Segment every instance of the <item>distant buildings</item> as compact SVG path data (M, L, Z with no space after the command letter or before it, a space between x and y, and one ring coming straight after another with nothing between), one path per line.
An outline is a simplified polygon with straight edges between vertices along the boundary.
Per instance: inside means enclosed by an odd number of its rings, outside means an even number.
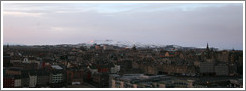
M10 54L3 54L3 67L9 67L10 65L10 61L11 59Z

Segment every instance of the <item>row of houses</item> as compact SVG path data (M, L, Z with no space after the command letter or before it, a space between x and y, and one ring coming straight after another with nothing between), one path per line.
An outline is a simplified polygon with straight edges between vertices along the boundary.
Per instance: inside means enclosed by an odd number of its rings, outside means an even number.
M76 71L76 72L71 70L65 71L64 70L61 66L57 65L50 65L52 66L48 69L32 70L24 70L20 68L14 67L16 68L10 68L6 69L5 67L4 72L4 77L3 75L4 86L2 86L7 88L18 87L40 87L55 86L58 84L64 84L64 82L70 82L70 84L72 83L74 78L81 78L82 76L82 71ZM80 73L79 76L76 74ZM78 81L82 82L81 80ZM68 77L70 79L67 79ZM76 75L73 74L75 73ZM78 77L73 77L76 76ZM66 77L67 75L67 78Z

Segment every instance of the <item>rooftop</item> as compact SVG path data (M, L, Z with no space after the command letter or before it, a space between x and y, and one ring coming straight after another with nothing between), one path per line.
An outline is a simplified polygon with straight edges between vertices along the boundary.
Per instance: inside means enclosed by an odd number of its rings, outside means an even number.
M63 69L61 66L57 65L52 65L51 67L54 69L60 70Z
M167 77L165 75L161 75L149 76L142 74L126 74L124 75L118 79L128 81L138 80L142 80L153 79L163 77Z

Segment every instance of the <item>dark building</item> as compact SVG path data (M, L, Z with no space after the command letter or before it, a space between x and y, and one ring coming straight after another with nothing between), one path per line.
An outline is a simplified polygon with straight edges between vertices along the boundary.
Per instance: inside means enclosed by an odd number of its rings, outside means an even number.
M70 84L73 82L78 82L82 83L83 81L83 71L78 69L67 69L67 83Z
M29 87L29 82L30 78L29 80L29 75L27 70L23 70L21 76L21 83L22 87Z
M5 75L4 77L3 75L3 88L13 88L15 83L14 84L15 81L14 76L9 75Z
M3 67L9 67L10 65L10 58L11 60L10 54L4 54L3 57Z
M38 70L37 73L37 87L41 87L46 86L49 84L49 72L48 72L45 70Z
M109 78L109 75L106 73L97 73L93 75L92 78L92 82L91 83L95 86L100 88L104 88L109 86L109 80L108 82Z

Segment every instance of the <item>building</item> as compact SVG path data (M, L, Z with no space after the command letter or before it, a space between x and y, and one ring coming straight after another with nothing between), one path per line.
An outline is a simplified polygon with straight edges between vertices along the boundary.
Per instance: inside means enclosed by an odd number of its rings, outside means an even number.
M18 67L12 67L5 70L5 72L6 75L21 75L22 71L21 73L22 68Z
M214 69L217 76L228 76L229 72L229 70L228 65L224 64L219 64L217 65L216 65Z
M63 82L63 73L58 71L53 71L50 75L50 77L49 82L53 84L55 83L59 83Z
M21 80L20 74L19 76L15 76L14 85L15 89L16 88L23 86L20 84L22 83Z
M15 80L14 76L6 75L4 76L3 77L3 88L13 88L15 84Z
M95 45L95 49L98 50L102 49L103 48L99 45Z
M89 82L92 84L97 87L102 88L108 87L109 85L108 81L109 83L108 79L109 81L109 77L108 73L96 73L92 75L92 82Z
M77 84L81 84L83 81L83 71L79 69L68 69L66 70L67 74L67 83L72 84L72 83Z
M168 83L171 83L171 78L167 76L163 75L148 76L143 74L125 74L121 76L119 75L113 74L109 76L109 87L114 88L151 88L166 87L167 82Z
M53 84L56 83L60 83L64 81L63 78L64 80L64 75L63 68L61 66L57 65L53 65L51 66L52 68L52 72L51 70L50 76L49 83Z
M225 62L229 62L228 58L229 60L229 52L227 51L221 51L217 53L217 55L218 61Z
M99 65L97 66L98 72L99 72L106 73L104 72L109 72L109 68L108 65Z
M237 80L230 80L230 85L229 86L233 88L243 88L243 79L239 79Z
M110 70L111 73L118 73L120 70L120 65L114 65L114 67L111 67Z
M4 54L3 57L3 67L9 67L10 65L10 58L11 60L10 54Z
M29 72L27 70L23 70L21 76L21 87L29 87L30 78L29 77Z
M36 87L37 81L37 73L35 72L29 72L29 87Z
M49 72L48 72L45 70L38 70L37 73L37 86L40 87L47 86L49 83L49 76L50 76Z
M114 48L114 46L110 45L103 45L103 50L113 50Z
M200 73L204 75L215 75L214 67L215 63L213 62L201 62L200 65Z

